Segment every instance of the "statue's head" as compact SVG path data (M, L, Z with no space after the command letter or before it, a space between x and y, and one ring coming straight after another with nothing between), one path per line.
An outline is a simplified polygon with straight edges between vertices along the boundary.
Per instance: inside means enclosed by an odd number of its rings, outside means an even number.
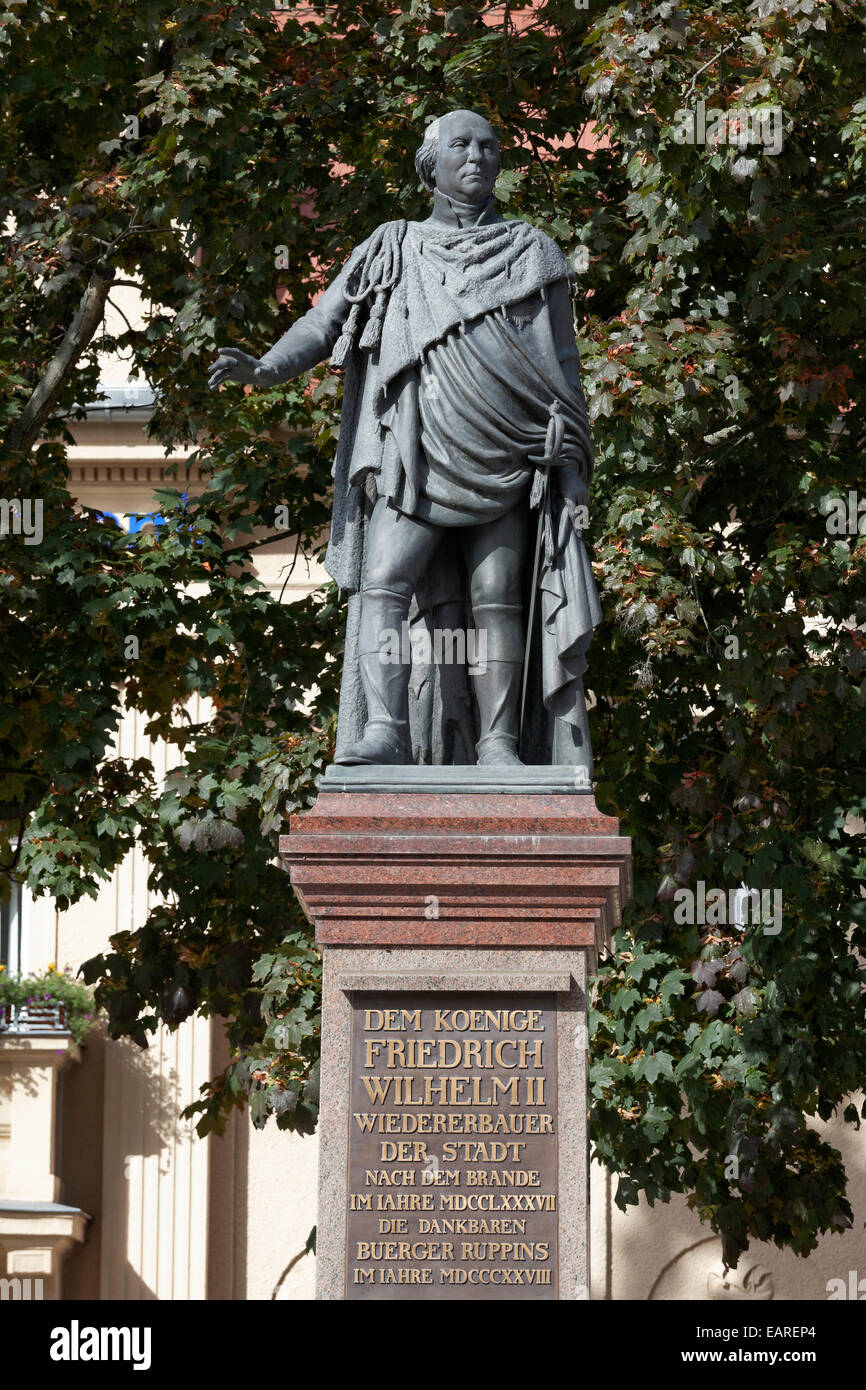
M495 133L486 119L471 110L457 110L430 122L425 132L424 140L415 157L415 166L422 183L431 192L436 189L448 196L472 203L482 202L490 197L500 168L499 144Z

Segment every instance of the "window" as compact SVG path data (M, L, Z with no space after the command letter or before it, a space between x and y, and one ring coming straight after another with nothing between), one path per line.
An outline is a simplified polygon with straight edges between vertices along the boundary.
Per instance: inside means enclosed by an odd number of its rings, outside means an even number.
M0 905L0 963L8 973L15 974L20 971L21 957L20 925L21 919L21 891L19 885L13 884L9 901Z

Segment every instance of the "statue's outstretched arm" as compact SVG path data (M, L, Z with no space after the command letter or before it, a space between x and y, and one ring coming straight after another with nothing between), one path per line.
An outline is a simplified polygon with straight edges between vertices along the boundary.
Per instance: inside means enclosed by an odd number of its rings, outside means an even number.
M328 358L340 334L344 320L350 308L344 296L344 288L348 266L344 267L313 308L294 322L290 328L260 360L262 365L270 374L272 384L291 380Z
M213 388L228 380L247 384L268 387L293 379L329 357L350 307L345 298L344 289L354 258L352 256L312 309L296 320L279 341L260 358L256 358L235 348L221 346L217 359L209 370L208 384Z

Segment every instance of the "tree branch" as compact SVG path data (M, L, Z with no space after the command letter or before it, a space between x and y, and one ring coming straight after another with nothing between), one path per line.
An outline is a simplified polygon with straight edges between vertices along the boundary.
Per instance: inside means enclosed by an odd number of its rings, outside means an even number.
M12 424L6 436L6 445L11 450L27 453L36 441L43 426L52 413L68 377L82 353L87 348L103 318L105 303L113 281L113 271L103 267L94 269L74 317L61 343L20 415Z
M250 550L254 550L279 541L285 541L287 537L290 533L284 530L274 535L258 540L224 549L222 553L224 557L233 555Z

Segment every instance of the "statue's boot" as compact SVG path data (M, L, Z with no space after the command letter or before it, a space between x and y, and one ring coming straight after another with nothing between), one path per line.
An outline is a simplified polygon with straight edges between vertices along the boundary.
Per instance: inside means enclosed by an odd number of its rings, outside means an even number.
M478 706L480 722L480 736L476 746L478 765L523 765L518 755L519 707L523 665L524 641L522 611L521 605L479 604L473 606L476 640L477 669L472 674L473 686Z
M368 716L362 738L344 749L337 761L342 765L367 764L404 764L411 761L408 712L408 690L411 666L402 662L402 626L408 615L410 598L393 590L371 588L363 590L361 618L359 626L358 661Z

